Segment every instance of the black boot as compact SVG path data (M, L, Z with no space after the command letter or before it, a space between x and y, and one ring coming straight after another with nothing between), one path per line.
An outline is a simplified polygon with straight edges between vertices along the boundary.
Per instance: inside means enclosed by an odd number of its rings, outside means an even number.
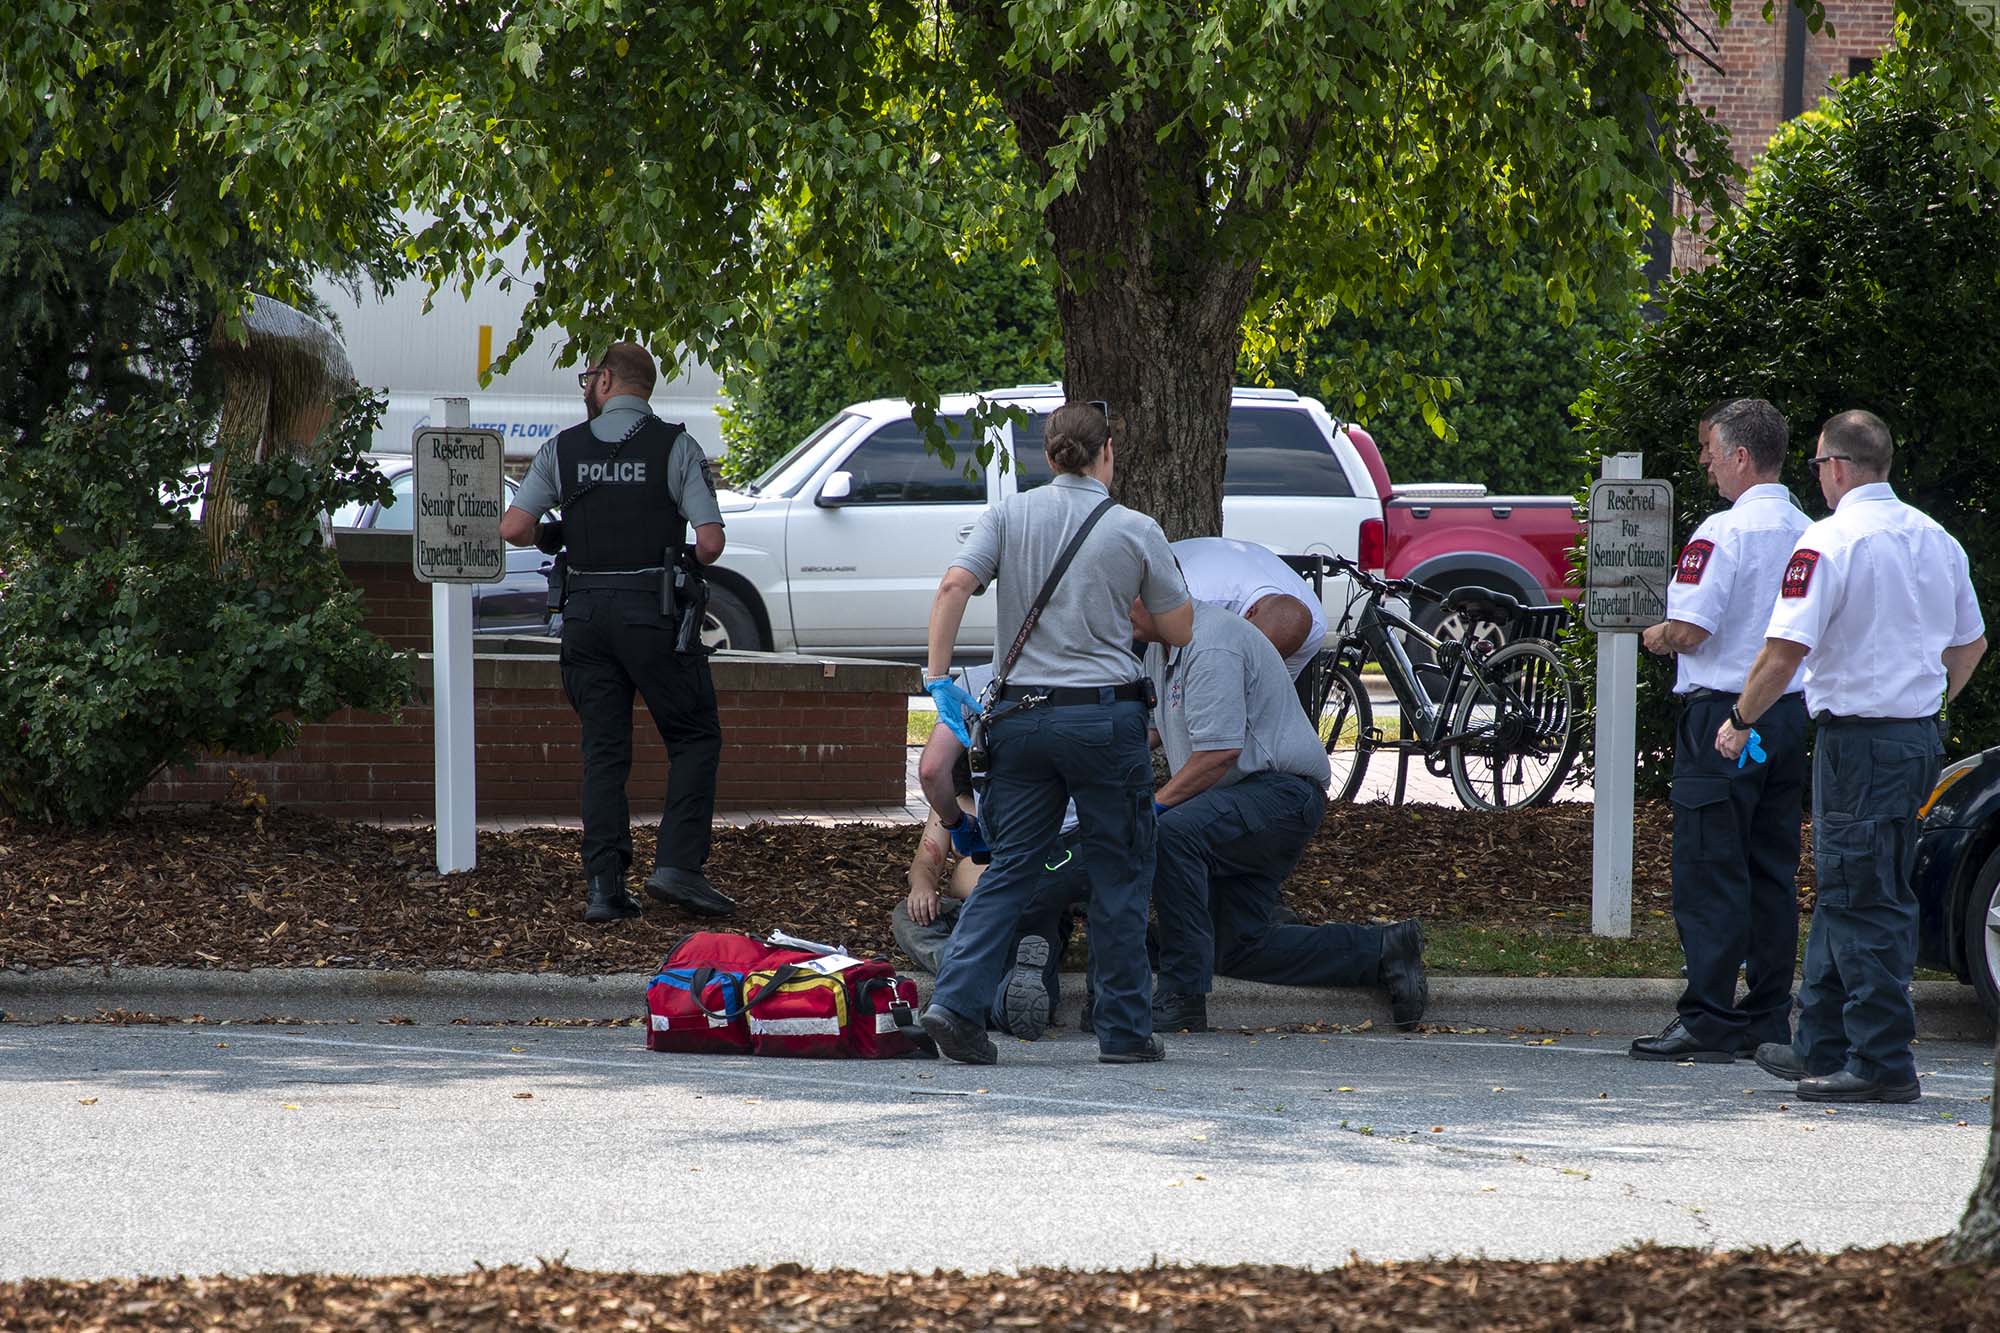
M1206 995L1171 991L1156 991L1152 1003L1152 1025L1155 1032L1184 1031L1198 1033L1209 1031L1206 1009Z
M1405 1030L1415 1026L1426 1010L1428 1001L1427 973L1422 958L1422 932L1418 921L1407 920L1386 928L1383 938L1382 955L1378 978L1386 992L1394 1025Z
M623 872L594 875L588 880L588 899L584 920L590 923L602 923L632 918L640 915L641 907L627 889Z
M736 902L721 893L698 871L663 866L656 869L645 883L646 893L657 901L682 908L698 915L720 917L730 916L736 909Z

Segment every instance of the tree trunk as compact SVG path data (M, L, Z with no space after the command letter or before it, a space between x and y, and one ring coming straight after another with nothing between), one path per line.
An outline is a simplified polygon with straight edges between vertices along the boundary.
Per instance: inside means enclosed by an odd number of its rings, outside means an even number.
M2000 1115L1996 1115L1989 1136L1987 1154L1983 1170L1958 1226L1945 1242L1944 1258L1951 1263L2000 1263ZM1993 1108L2000 1112L2000 1047L1996 1051Z
M1242 217L1221 217L1208 174L1206 148L1188 130L1161 142L1158 130L1172 118L1166 107L1132 107L1082 168L1076 188L1054 199L1044 213L1061 276L1056 293L1065 346L1065 387L1070 400L1105 400L1113 416L1116 498L1158 520L1170 539L1219 534L1227 418L1244 318L1259 267L1259 256L1232 239L1243 234ZM1044 182L1067 115L1095 104L1101 92L1072 71L997 90L1014 124L1025 158Z

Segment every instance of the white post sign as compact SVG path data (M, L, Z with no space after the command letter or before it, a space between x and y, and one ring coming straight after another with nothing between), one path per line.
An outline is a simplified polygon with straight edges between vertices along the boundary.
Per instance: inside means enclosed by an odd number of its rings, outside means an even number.
M1643 455L1630 453L1605 458L1590 494L1584 608L1586 623L1598 633L1594 790L1592 928L1595 935L1624 938L1631 934L1632 834L1636 753L1636 673L1639 644L1635 633L1664 619L1667 580L1672 569L1673 502L1671 482L1641 478Z
M471 429L468 398L433 399L431 419L444 425L416 430L413 440L414 480L413 568L417 578L433 585L434 776L437 860L440 873L471 870L476 863L476 815L474 763L471 584L500 582L506 572L506 547L498 532L506 504L503 471L503 443L497 431Z

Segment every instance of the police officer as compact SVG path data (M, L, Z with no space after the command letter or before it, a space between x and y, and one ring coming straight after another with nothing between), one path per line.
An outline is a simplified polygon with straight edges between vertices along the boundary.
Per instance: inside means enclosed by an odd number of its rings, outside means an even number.
M1962 546L1930 518L1900 501L1886 482L1894 446L1886 423L1866 411L1847 411L1826 421L1811 462L1833 514L1807 527L1786 565L1766 639L1735 708L1716 731L1715 748L1733 761L1803 661L1807 702L1818 725L1812 796L1818 894L1807 943L1794 1041L1760 1045L1754 1055L1761 1068L1796 1085L1801 1100L1831 1102L1911 1102L1921 1095L1913 1059L1914 1015L1909 995L1919 917L1910 882L1918 833L1917 808L1935 781L1943 754L1936 714L1961 689L1986 649L1983 627Z
M1161 530L1151 517L1109 504L1023 638L1023 621L1063 551L1093 512L1108 504L1114 461L1111 418L1103 404L1068 403L1049 416L1044 445L1054 480L987 510L941 582L931 612L926 687L938 701L941 718L961 732L971 699L948 674L954 641L969 597L997 579L996 684L987 731L986 833L993 857L983 882L962 909L922 1023L946 1056L967 1063L992 1064L998 1056L981 1020L1001 978L1022 912L1037 890L1046 848L1055 842L1065 802L1075 800L1089 890L1088 920L1097 990L1095 1026L1104 1063L1133 1063L1163 1059L1164 1047L1152 1032L1150 975L1144 941L1155 850L1145 693L1132 647L1131 604L1137 596L1157 619L1159 637L1174 645L1187 642L1194 610ZM1017 641L1020 651L1010 671L1005 659Z
M1787 445L1787 421L1773 405L1759 398L1718 403L1698 424L1700 462L1729 507L1705 518L1684 548L1668 589L1667 619L1643 632L1643 646L1662 655L1678 654L1675 691L1678 703L1673 784L1672 899L1687 968L1677 1016L1661 1033L1632 1042L1630 1056L1647 1061L1727 1063L1765 1043L1788 1043L1797 936L1796 880L1802 795L1806 766L1806 713L1799 672L1757 720L1763 761L1740 764L1716 754L1712 738L1734 705L1760 648L1786 564L1809 521L1778 480ZM1747 992L1739 1004L1736 993L1739 963L1747 973Z
M642 696L670 755L667 798L658 836L655 869L644 885L651 897L705 915L728 915L735 905L704 878L721 741L716 698L705 651L677 652L680 615L670 615L662 585L684 561L688 525L694 526L693 556L702 565L713 564L724 548L723 524L700 448L681 426L660 421L647 403L657 379L652 355L636 343L619 342L579 378L589 419L542 446L502 523L502 535L518 546L537 543L537 519L554 507L563 509L558 532L544 534L544 548L565 547L568 573L561 642L562 682L581 723L583 858L588 887L585 921L604 922L634 917L641 911L625 882L632 855L626 784L630 765L633 693Z
M1298 706L1285 663L1265 633L1219 605L1196 601L1192 641L1176 650L1158 641L1154 619L1135 603L1132 619L1157 700L1154 719L1172 776L1155 794L1159 836L1152 892L1160 926L1159 985L1152 1004L1155 1029L1207 1030L1206 999L1215 973L1287 986L1383 986L1397 1027L1412 1027L1424 1013L1428 994L1418 922L1408 921L1386 928L1333 923L1315 926L1278 921L1281 888L1322 821L1330 773L1328 759L1314 726Z

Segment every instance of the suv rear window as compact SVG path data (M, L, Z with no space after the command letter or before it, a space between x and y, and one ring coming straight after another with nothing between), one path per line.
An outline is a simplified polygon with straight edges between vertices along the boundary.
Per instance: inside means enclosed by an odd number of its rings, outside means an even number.
M1354 493L1336 454L1308 413L1303 410L1235 407L1230 412L1224 496L1347 497Z
M1355 492L1337 457L1308 413L1294 409L1236 407L1230 410L1224 496L1349 497ZM1046 416L1032 413L1014 428L1014 464L1018 471L1017 490L1025 491L1048 482L1052 476L1043 450Z

